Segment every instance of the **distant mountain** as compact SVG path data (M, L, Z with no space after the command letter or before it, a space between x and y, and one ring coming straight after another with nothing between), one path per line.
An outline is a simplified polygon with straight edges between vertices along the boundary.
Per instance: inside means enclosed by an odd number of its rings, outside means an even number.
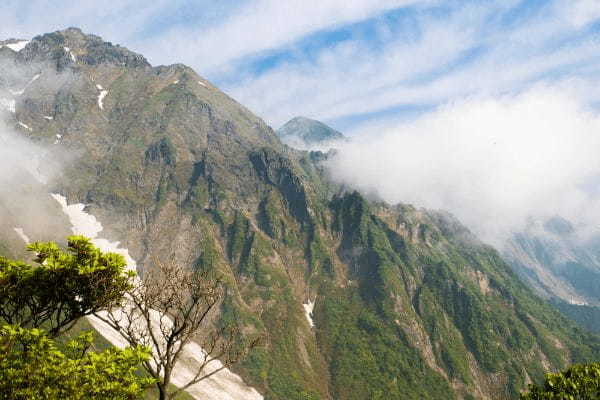
M101 236L127 248L142 270L158 259L169 259L194 268L215 270L222 275L227 295L213 321L217 326L237 321L246 335L263 334L265 343L233 370L266 398L275 400L454 399L512 399L530 381L572 363L600 359L600 338L580 329L524 285L496 250L480 242L450 215L403 205L392 206L367 200L359 193L339 190L327 177L315 156L284 145L270 126L184 65L153 66L142 56L74 28L35 37L19 51L0 51L0 108L7 123L47 151L39 156L37 173L46 174L43 161L54 156L65 161L58 177L42 188L66 196L69 203L82 203L105 226ZM6 218L0 214L0 251L11 252L23 233L37 241L37 232L28 227L53 220L19 220L21 212L32 204L17 197ZM341 138L329 128L316 133L316 138ZM300 118L299 125L322 126ZM66 229L44 235L63 235ZM232 398L221 394L207 399Z
M293 147L305 150L321 150L326 149L332 146L337 142L347 139L343 134L336 130L319 121L303 117L295 117L278 129L277 133L283 142Z
M532 221L525 231L515 234L509 241L503 254L519 274L544 297L556 297L568 303L600 306L600 258L599 237L583 237L566 219L555 217L542 222L538 221Z
M522 232L514 234L505 247L503 255L519 275L544 298L550 299L561 311L587 328L598 331L600 327L600 236L580 232L568 221L558 216L542 221L531 221L527 228Z

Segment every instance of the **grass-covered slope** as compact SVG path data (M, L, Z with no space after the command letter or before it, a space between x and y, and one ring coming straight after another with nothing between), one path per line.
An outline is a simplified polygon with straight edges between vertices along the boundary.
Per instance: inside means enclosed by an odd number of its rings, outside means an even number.
M156 257L172 259L195 268L215 268L226 278L227 294L218 323L240 322L246 335L263 334L267 340L234 370L269 399L310 399L503 398L513 396L530 380L575 361L598 360L598 338L578 329L523 286L494 250L481 244L449 216L404 206L392 207L367 201L359 193L343 193L327 180L316 161L320 155L297 152L282 145L272 130L254 115L184 66L152 67L140 56L73 29L36 38L13 59L16 66L30 74L43 73L18 100L14 121L23 121L33 129L22 133L49 145L61 136L54 149L73 155L60 178L48 188L66 194L71 202L85 202L108 230L103 236L122 241L143 268ZM310 326L302 305L314 300L314 328ZM107 92L100 108L98 84Z

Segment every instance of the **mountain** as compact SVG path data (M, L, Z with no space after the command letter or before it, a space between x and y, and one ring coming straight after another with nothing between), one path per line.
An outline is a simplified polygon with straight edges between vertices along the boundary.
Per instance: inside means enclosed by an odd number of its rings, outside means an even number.
M562 311L587 327L596 330L600 327L600 258L598 247L600 240L598 235L590 235L577 229L568 221L558 216L542 221L531 221L524 231L516 234L509 240L503 252L504 256L522 278L544 298L552 299Z
M321 150L331 147L337 142L346 140L346 137L341 133L319 121L303 117L295 117L278 129L277 133L283 142L294 148L310 150Z
M512 399L527 382L574 362L597 360L600 354L600 338L577 327L524 285L496 250L480 242L452 216L403 204L394 206L367 200L359 192L345 191L329 181L317 155L286 147L269 125L184 65L151 66L143 56L73 28L35 37L23 49L0 52L0 104L4 104L6 121L45 152L37 157L37 174L47 174L46 160L60 160L60 168L31 191L64 194L69 204L80 203L104 225L103 236L127 248L141 270L158 259L169 259L199 269L213 268L223 274L227 295L215 324L237 321L246 335L263 334L266 342L233 370L267 399ZM19 208L29 203L23 197L5 207L11 218L0 216L3 226L0 241L10 253L20 236L11 228L21 226L32 239L64 234L59 215L49 221L45 232L27 231L36 220L21 221Z

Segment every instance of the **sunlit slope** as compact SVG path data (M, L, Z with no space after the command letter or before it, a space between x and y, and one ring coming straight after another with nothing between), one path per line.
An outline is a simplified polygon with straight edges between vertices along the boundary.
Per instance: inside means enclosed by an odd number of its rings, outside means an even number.
M104 224L103 236L126 247L141 269L156 257L172 259L195 268L215 268L226 278L227 294L218 323L241 322L244 334L264 334L265 344L234 370L268 399L305 399L506 398L512 396L530 380L575 361L598 359L598 338L576 328L526 288L492 248L485 246L450 216L406 206L393 207L368 201L358 193L343 191L328 181L318 162L323 155L296 151L284 146L265 123L185 66L151 67L142 56L72 29L36 38L18 53L6 54L25 81L42 73L15 101L15 113L7 111L6 115L23 135L72 155L57 180L48 184L48 190L66 195L69 203L81 202ZM312 326L303 306L313 303Z

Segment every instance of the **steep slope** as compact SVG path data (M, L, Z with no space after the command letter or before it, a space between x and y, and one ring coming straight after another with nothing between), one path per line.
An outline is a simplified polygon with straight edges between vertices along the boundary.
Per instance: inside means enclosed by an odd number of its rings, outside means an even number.
M303 117L295 117L286 123L276 131L282 141L292 147L304 150L323 150L334 146L337 142L347 140L343 134L336 130L319 121Z
M503 255L524 280L534 288L541 296L552 300L562 311L587 327L597 330L600 325L600 264L600 254L598 250L599 236L580 232L564 219L557 216L544 222L532 221L525 231L514 235L504 248Z
M14 102L14 113L7 107L6 116L23 135L50 147L52 153L74 155L46 189L64 194L70 203L81 202L104 224L106 237L120 241L142 268L163 257L197 268L216 268L226 277L227 294L218 323L242 323L245 335L265 334L266 347L257 349L235 371L269 399L307 399L506 398L514 395L530 379L539 378L545 370L561 368L570 362L599 359L599 338L581 331L527 289L494 250L480 243L449 216L403 205L393 207L368 201L359 194L342 192L326 178L317 161L323 155L296 151L283 145L266 124L184 65L152 67L143 57L73 28L35 38L21 50L2 52L2 97ZM24 88L21 94L13 95L11 88Z

